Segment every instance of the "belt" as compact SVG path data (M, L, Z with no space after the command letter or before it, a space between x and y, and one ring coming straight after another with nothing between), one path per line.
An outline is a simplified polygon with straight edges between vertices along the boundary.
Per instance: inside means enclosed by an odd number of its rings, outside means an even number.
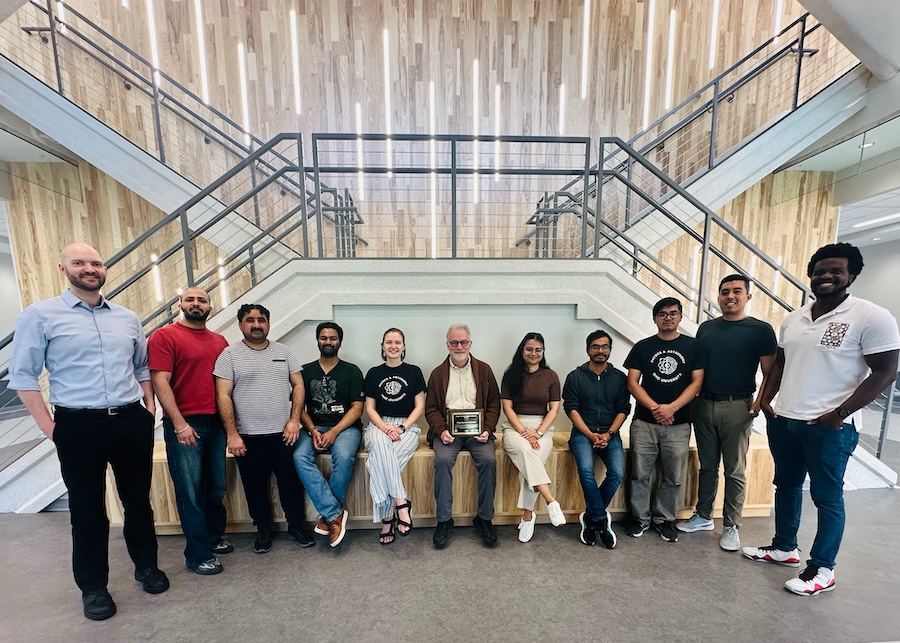
M753 399L751 394L741 394L735 395L701 392L699 397L711 401L740 401Z
M135 409L141 406L140 400L135 402L121 406L104 408L71 408L59 406L54 407L56 412L91 415L115 416Z

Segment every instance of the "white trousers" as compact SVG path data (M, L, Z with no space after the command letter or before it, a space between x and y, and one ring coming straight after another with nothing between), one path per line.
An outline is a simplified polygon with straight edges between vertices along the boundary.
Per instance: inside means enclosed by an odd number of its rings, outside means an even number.
M520 489L518 499L518 508L532 510L536 503L539 493L534 490L534 486L551 483L550 478L546 471L545 464L552 450L553 440L553 427L551 426L539 441L540 449L533 449L529 441L520 435L505 419L501 426L503 430L503 447L506 452L519 471ZM533 415L518 415L519 420L526 428L534 430L538 428L543 420L543 416Z
M373 522L379 523L384 518L391 516L394 503L397 498L407 498L407 494L401 478L401 473L419 446L420 428L415 424L407 428L398 441L393 441L382 431L371 423L365 429L364 442L368 455L366 466L370 479L370 492L373 502ZM397 425L403 422L405 418L384 418L385 423Z

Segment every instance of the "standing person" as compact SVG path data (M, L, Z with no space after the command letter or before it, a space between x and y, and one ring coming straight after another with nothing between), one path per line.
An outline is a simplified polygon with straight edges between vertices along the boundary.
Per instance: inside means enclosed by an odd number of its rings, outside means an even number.
M544 466L553 448L553 424L558 414L560 403L560 384L558 376L547 364L544 352L544 338L540 333L530 332L525 335L517 348L510 365L504 373L501 386L501 403L506 419L502 424L504 449L519 472L520 487L517 506L524 511L518 529L519 542L528 543L533 536L536 519L533 509L539 494L547 502L549 519L556 528L565 524L566 520L560 505L550 491L550 478Z
M761 369L764 379L774 362L777 344L774 332L770 324L747 315L745 309L751 298L749 278L733 273L723 278L719 285L718 304L723 316L701 323L695 338L703 345L707 364L700 394L692 403L690 410L700 462L698 496L695 512L689 520L677 522L676 528L683 532L712 531L714 527L712 512L717 491L719 462L723 463L725 480L723 514L723 531L719 543L723 550L737 552L740 548L739 529L741 525L746 483L745 469L753 418L759 413L762 387L755 397L757 368Z
M108 563L109 523L105 505L105 480L107 464L111 465L125 513L124 539L135 568L134 576L148 593L162 593L170 587L166 575L157 567L157 542L149 497L151 478L155 405L147 360L147 344L140 321L133 312L106 299L100 292L108 272L98 252L88 244L76 243L63 248L57 268L69 283L62 295L30 305L18 320L10 365L9 388L15 390L42 432L55 443L62 473L68 491L73 544L72 560L75 582L82 592L84 616L92 620L104 620L116 614L116 606L108 591L109 570ZM49 375L49 400L54 409L52 416L43 398L39 378L45 365Z
M186 566L200 575L219 574L223 569L217 555L233 552L233 545L223 537L226 525L226 513L223 501L226 489L225 472L225 431L217 412L213 371L217 357L228 344L223 336L206 328L206 321L212 310L208 293L201 288L189 287L179 295L179 306L182 312L181 319L154 332L148 340L149 364L155 392L164 412L163 425L168 465L174 487L179 516L186 542L184 553Z
M787 581L784 588L795 594L808 596L835 589L834 568L844 529L843 477L849 457L858 443L857 423L860 411L896 379L900 341L896 320L883 308L846 292L865 266L859 249L845 242L823 246L812 255L807 270L815 300L788 314L780 327L777 357L764 386L761 406L766 415L769 444L775 463L775 535L770 546L742 548L744 557L795 567L801 565L797 537L801 514L802 486L808 472L810 481L809 491L818 511L818 528L805 569L795 578ZM774 408L769 404L778 393Z
M365 397L363 375L357 365L338 359L343 337L343 329L335 322L324 322L317 325L316 336L320 359L304 365L303 377L310 396L300 418L304 429L294 455L294 464L320 516L315 529L316 533L329 536L330 547L337 547L345 537L348 513L343 507L354 468L361 439L361 416ZM331 452L331 477L326 481L315 462L316 454Z
M496 482L496 453L494 432L500 413L500 392L490 366L470 355L472 341L468 326L454 323L447 332L448 358L433 370L428 380L425 413L429 428L427 439L435 452L434 469L437 524L433 537L433 544L437 549L446 546L452 534L452 471L460 450L468 449L478 473L478 508L473 523L485 545L492 547L497 543L496 529L492 523ZM482 432L475 436L454 436L448 423L450 410L480 410L482 415Z
M568 374L563 390L563 406L573 425L568 446L573 453L587 509L579 515L581 543L593 547L598 535L604 548L612 549L617 545L617 540L607 508L618 489L624 476L625 458L620 431L631 409L626 375L608 363L612 348L612 338L604 330L596 330L586 337L587 362ZM594 456L602 460L606 468L604 480L598 487L594 472Z
M626 359L628 390L638 403L629 433L632 456L632 469L630 483L630 507L633 519L626 529L627 535L638 538L652 525L666 542L677 542L678 536L674 524L681 496L681 486L688 455L691 430L689 404L700 390L704 374L705 358L702 345L695 339L681 335L678 330L682 314L682 304L677 298L668 297L660 300L653 306L653 318L658 330L657 334L636 343ZM655 507L651 507L651 479L658 457L661 461L663 478L657 491Z
M373 501L373 522L382 522L379 542L383 545L391 544L395 538L395 527L402 537L408 535L412 528L411 504L400 474L418 447L421 430L416 423L424 412L426 387L424 377L419 367L404 362L406 354L405 336L399 328L391 328L384 332L381 348L384 364L371 368L365 376L365 408L370 421L365 431L365 447L368 452L366 467L370 477L370 491Z
M280 500L288 524L287 533L303 548L315 545L311 534L305 529L303 488L293 466L293 453L300 431L300 413L304 402L305 392L300 363L287 346L267 339L270 328L270 311L260 304L242 304L236 316L244 339L223 349L215 363L214 371L217 405L227 436L227 449L235 457L250 514L257 531L253 550L260 555L269 552L272 544L272 511L269 498L271 477L274 472Z

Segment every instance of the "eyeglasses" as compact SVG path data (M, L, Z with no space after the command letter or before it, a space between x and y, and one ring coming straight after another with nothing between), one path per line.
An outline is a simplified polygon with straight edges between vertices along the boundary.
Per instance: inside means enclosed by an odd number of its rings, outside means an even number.
M536 348L530 347L524 347L524 352L528 353L541 354L544 352L544 348L539 348L541 347Z
M678 311L674 311L666 312L665 311L657 313L656 317L659 319L672 319L680 317L682 313Z
M471 341L469 340L447 340L447 344L452 347L462 347L464 348L470 345Z
M603 344L601 345L592 345L590 348L591 351L599 352L602 351L607 351L605 352L611 351L611 345L607 344Z

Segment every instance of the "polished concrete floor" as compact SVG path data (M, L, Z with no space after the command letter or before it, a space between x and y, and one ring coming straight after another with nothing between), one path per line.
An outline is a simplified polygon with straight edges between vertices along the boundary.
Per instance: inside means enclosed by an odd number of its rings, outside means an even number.
M719 549L717 532L683 535L677 544L664 543L654 532L635 540L621 534L619 547L612 551L580 545L577 526L538 526L532 543L519 544L514 526L500 528L500 546L490 551L478 542L471 528L457 528L447 550L433 550L430 529L422 529L388 547L377 545L375 531L352 531L340 547L332 551L321 541L314 549L300 550L292 541L277 539L269 555L253 554L251 534L233 535L237 551L222 557L225 573L205 578L186 571L182 563L180 537L160 537L160 566L169 573L172 589L161 595L145 595L133 579L120 529L112 532L110 590L118 605L118 615L104 622L91 622L82 617L80 596L70 576L68 514L0 515L0 641L216 641L579 641L767 641L866 642L900 640L900 560L894 539L900 531L900 490L874 489L846 493L848 524L836 572L837 590L813 598L796 597L781 588L798 570L750 561ZM747 519L741 533L745 544L768 544L772 531L772 518ZM808 550L814 533L815 511L807 496L800 536L801 549Z

